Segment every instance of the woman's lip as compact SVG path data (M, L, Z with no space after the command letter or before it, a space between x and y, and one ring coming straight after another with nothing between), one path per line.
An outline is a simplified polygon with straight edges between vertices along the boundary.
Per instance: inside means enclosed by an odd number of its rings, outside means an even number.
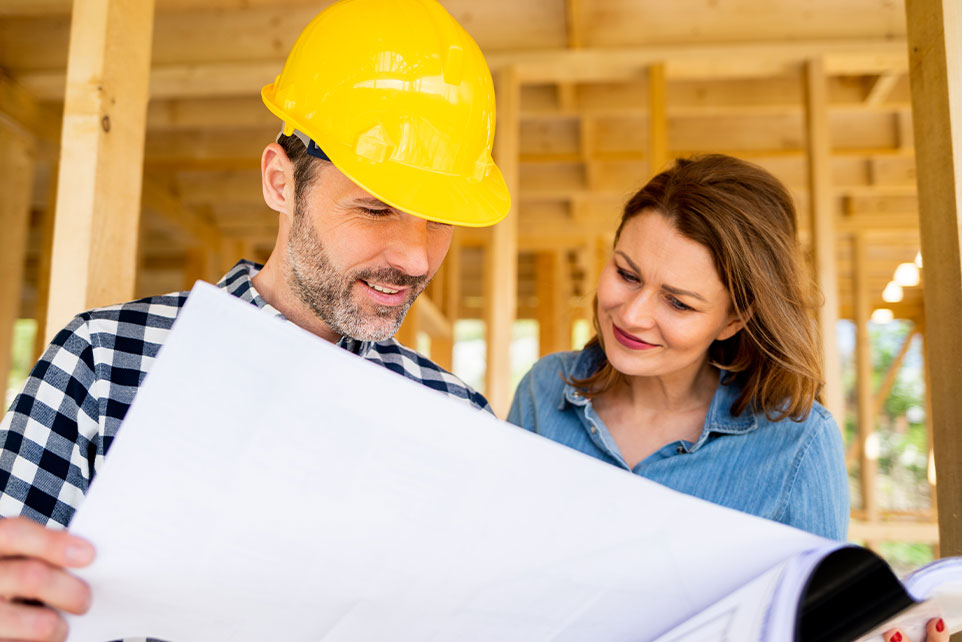
M613 333L617 341L627 347L636 350L645 350L657 347L657 345L646 342L626 333L617 326L612 323Z

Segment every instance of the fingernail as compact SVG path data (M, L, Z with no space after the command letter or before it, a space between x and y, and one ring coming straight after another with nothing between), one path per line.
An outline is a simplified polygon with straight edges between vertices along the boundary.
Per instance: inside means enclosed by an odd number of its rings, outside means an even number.
M941 632L945 630L945 625L944 621L941 617L937 622L935 626L937 632Z
M897 632L891 637L889 642L902 642L903 637L902 636L901 632Z

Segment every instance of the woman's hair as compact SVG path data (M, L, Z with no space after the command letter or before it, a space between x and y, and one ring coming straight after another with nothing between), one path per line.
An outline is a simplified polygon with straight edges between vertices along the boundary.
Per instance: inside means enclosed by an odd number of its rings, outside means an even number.
M656 176L627 202L615 238L616 245L626 223L637 215L653 211L665 217L680 234L710 250L717 273L731 298L733 314L745 322L743 329L727 340L714 342L708 349L710 363L728 372L722 383L740 382L742 389L730 411L737 416L750 406L755 411L763 411L769 419L780 420L789 417L798 420L806 418L822 386L820 346L812 314L820 298L800 259L796 235L796 214L792 198L786 188L765 169L732 157L714 154L676 161L674 166ZM606 392L623 377L605 358L590 377L568 381L590 397ZM597 314L597 297L594 320L596 335L588 344L604 347Z

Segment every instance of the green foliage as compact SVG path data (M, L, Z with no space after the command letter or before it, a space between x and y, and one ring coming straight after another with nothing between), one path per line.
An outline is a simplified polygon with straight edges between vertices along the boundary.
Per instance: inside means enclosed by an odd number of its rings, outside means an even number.
M22 386L33 365L33 349L37 325L35 321L30 319L17 320L14 326L11 370L8 374L6 401L4 408L12 401L12 397Z
M934 560L932 547L928 544L911 542L897 542L891 541L878 544L878 553L890 564L897 575L902 576L913 570Z

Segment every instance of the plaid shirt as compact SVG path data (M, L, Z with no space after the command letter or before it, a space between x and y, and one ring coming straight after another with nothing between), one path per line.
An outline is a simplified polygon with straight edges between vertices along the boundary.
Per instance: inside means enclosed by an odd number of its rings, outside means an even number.
M77 316L56 336L31 373L0 425L0 517L23 515L46 525L68 525L112 442L140 385L149 371L189 293L180 292L87 311ZM393 339L374 343L344 338L337 345L425 385L491 412L487 401L458 378ZM283 315L263 300L251 283L260 266L241 260L217 285L268 313L283 319Z

